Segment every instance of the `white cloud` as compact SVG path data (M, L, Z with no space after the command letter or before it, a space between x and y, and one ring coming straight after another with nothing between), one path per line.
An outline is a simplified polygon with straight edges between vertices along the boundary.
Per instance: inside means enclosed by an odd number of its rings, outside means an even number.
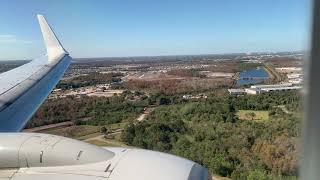
M0 43L3 44L30 44L33 42L30 40L25 40L17 38L15 35L7 34L0 34Z

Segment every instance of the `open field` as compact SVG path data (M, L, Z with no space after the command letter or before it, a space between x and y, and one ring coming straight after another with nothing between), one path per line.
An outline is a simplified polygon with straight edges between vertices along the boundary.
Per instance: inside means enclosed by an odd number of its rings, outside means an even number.
M83 140L88 143L100 146L104 146L121 147L128 147L128 146L118 140L116 139L118 138L112 139L107 139L103 136L105 135L100 134L100 135Z
M117 123L111 124L104 126L110 131L115 131L119 129L123 129L128 123L129 122L120 122L122 123Z
M117 132L117 134L112 134L113 139L106 139L102 133L100 133L100 127L98 126L80 125L82 126L76 126L64 127L48 129L40 132L51 134L72 138L80 140L93 144L100 146L108 146L121 147L125 147L126 145L119 141L121 132ZM120 124L115 124L113 125L114 127L109 129L115 129L115 127L120 127L124 126L124 124L118 123Z
M104 141L93 139L95 140L89 140L85 142L99 146L108 146L111 147L109 146L114 147L121 147L119 145L112 143L111 143Z
M99 126L92 126L86 125L83 125L79 126L74 126L59 128L55 128L42 131L40 131L40 132L57 135L73 138L75 138L77 139L83 136L87 136L91 134L98 133L99 133L100 129Z
M267 111L262 111L246 110L240 110L236 113L239 118L239 119L248 120L264 121L269 119L269 112Z
M154 72L150 71L148 72L137 72L131 73L121 79L123 79L123 81L137 80L152 81L153 81L173 79L174 80L179 80L186 79L183 77L176 76L165 74L167 73L161 72Z
M43 131L42 132L46 130L49 131L51 129L55 129L71 126L73 125L73 122L71 121L68 121L64 122L53 124L46 125L38 127L30 128L22 130L25 132L39 132Z
M119 95L123 93L124 90L106 90L103 92L93 92L86 95L90 96L105 97L111 97L115 95Z

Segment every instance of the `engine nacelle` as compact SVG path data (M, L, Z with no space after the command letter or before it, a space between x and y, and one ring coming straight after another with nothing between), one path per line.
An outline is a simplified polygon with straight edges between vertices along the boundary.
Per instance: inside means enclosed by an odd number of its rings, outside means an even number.
M75 140L68 138L53 135L32 133L0 133L0 168L12 168L35 167L65 166L72 165L76 165L99 162L104 161L111 159L114 155L114 153L105 149L80 141Z
M133 149L108 147L100 147L80 141L54 135L31 133L0 133L0 178L6 177L13 180L28 179L37 180L49 178L50 179L83 179L87 180L96 179L121 180L127 179L134 180L148 179L157 180L204 180L211 179L210 175L206 169L198 164L189 160L169 154L154 151L132 148Z

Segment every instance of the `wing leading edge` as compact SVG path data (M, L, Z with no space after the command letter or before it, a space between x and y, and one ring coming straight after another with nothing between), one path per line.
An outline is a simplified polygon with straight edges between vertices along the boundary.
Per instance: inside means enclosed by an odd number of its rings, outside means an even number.
M14 132L22 130L27 122L32 116L48 95L56 85L68 67L71 61L71 58L68 53L63 47L42 15L38 15L39 22L47 51L47 55L38 59L36 59L24 65L4 73L0 74L0 132Z

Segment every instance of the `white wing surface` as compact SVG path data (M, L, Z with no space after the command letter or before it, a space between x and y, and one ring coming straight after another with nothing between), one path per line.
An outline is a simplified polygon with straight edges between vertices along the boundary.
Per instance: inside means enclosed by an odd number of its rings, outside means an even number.
M4 73L0 74L0 132L14 132L23 129L28 120L29 120L37 109L56 85L69 65L70 64L71 58L68 53L64 49L45 19L42 15L38 15L39 22L47 51L47 55L38 59L36 59L24 65Z

